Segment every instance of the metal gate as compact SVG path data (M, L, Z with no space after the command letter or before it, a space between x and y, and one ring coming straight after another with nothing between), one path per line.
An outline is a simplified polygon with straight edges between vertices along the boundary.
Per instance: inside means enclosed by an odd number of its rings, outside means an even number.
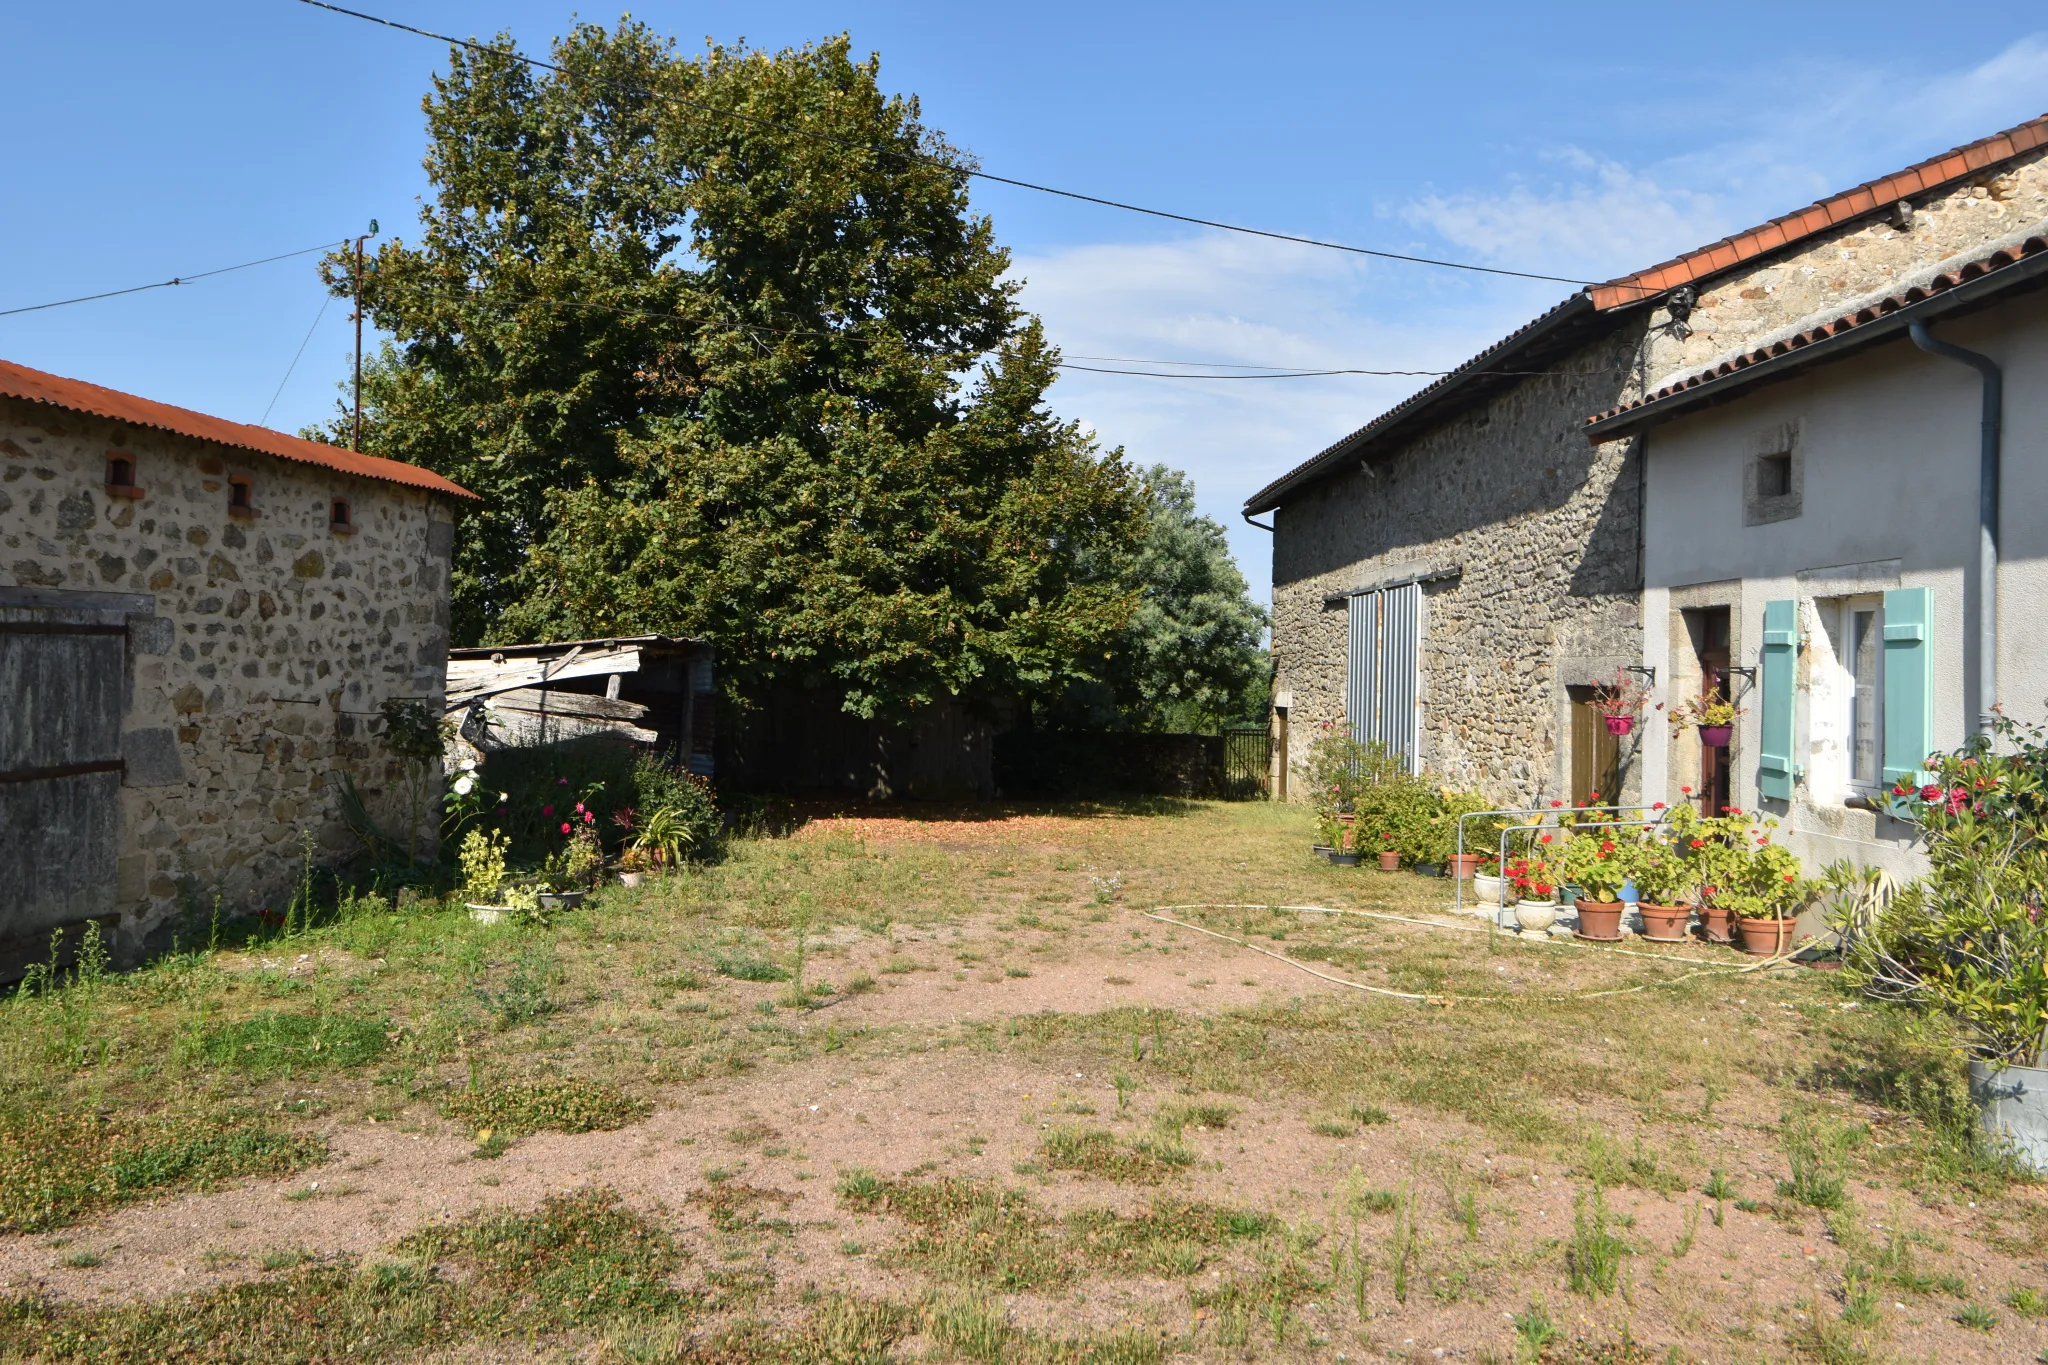
M1357 593L1349 598L1346 698L1347 716L1355 740L1378 743L1388 752L1402 757L1411 772L1418 771L1418 685L1420 584L1409 583Z
M1262 799L1270 794L1272 747L1271 731L1266 725L1226 726L1223 731L1224 747L1224 795L1226 799L1241 800Z
M0 944L12 946L35 939L47 946L52 930L110 914L115 910L126 640L126 626L9 618L0 622Z

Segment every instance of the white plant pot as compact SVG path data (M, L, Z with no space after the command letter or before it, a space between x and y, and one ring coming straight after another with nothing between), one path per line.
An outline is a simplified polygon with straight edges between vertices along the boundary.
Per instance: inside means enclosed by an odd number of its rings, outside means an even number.
M1495 874L1475 873L1472 879L1473 891L1476 902L1481 905L1497 907L1503 904L1504 880Z
M2048 1176L2048 1069L1971 1060L1968 1070L1970 1095L1978 1106L1982 1131L1993 1144L2009 1144L2018 1158L2037 1172Z
M1545 932L1558 920L1559 908L1555 901L1533 901L1525 899L1517 901L1514 908L1517 922L1524 931L1538 933Z
M467 907L471 920L483 924L495 924L503 921L506 913L505 908L470 903Z
M645 874L638 871L624 871L617 874L620 884L626 887L636 887L640 885Z

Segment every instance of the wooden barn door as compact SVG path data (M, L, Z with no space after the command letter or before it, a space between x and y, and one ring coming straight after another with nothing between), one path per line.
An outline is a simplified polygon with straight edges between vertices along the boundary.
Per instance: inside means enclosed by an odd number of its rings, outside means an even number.
M1588 804L1597 793L1597 804L1616 804L1620 798L1620 741L1607 729L1603 715L1596 706L1592 688L1573 686L1566 689L1571 702L1570 783L1572 804Z
M126 636L125 626L14 619L0 621L0 947L35 959L55 929L112 914L115 910Z

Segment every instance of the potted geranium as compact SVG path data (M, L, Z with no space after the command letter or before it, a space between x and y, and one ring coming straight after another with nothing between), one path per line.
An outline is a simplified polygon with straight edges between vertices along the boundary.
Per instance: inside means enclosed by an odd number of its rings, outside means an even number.
M1778 822L1768 819L1757 829L1742 828L1728 843L1732 855L1721 859L1714 900L1734 913L1737 939L1744 952L1761 956L1779 956L1791 947L1795 916L1812 900L1818 885L1802 877L1799 859L1770 835ZM1740 813L1731 811L1729 820L1740 821Z
M1381 846L1378 856L1381 870L1391 872L1398 871L1401 866L1401 853L1395 845L1396 836L1390 829L1380 834Z
M1636 860L1636 842L1632 834L1615 837L1619 830L1600 828L1577 833L1565 844L1560 861L1564 878L1580 890L1575 899L1580 937L1610 941L1621 937L1620 925L1626 907L1620 896L1623 888L1631 880Z
M1557 918L1558 909L1556 901L1557 881L1554 868L1542 855L1533 855L1510 861L1507 872L1517 896L1515 907L1517 922L1525 932L1546 932Z
M1623 668L1618 670L1612 683L1598 682L1592 684L1592 705L1601 713L1607 732L1619 738L1631 734L1649 695L1649 686Z
M1703 744L1713 748L1726 748L1730 743L1735 720L1747 710L1737 707L1730 701L1711 696L1682 702L1670 712L1670 721L1674 731L1696 727Z
M1646 938L1661 941L1680 941L1687 937L1694 908L1689 899L1693 894L1692 867L1671 843L1663 839L1648 839L1641 844L1634 871L1634 880Z

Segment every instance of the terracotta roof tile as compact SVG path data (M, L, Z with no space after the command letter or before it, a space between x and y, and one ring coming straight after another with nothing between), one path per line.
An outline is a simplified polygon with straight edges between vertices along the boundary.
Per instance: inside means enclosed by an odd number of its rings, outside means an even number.
M363 477L471 500L478 496L441 476L421 467L290 436L264 427L242 424L73 379L65 378L0 360L0 395L150 428Z
M2031 236L2023 242L1934 277L1924 285L1916 285L1826 323L1720 362L1715 366L1677 380L1644 397L1585 418L1588 426L1606 421L1764 361L1800 350L1823 340L1866 326L1896 311L2048 251L2048 234Z
M1705 278L1851 220L1877 212L1903 199L1948 185L1998 163L2048 145L2048 114L1958 148L1900 171L1844 191L1819 202L1652 267L1588 289L1594 304L1604 310L1638 303L1658 293Z

